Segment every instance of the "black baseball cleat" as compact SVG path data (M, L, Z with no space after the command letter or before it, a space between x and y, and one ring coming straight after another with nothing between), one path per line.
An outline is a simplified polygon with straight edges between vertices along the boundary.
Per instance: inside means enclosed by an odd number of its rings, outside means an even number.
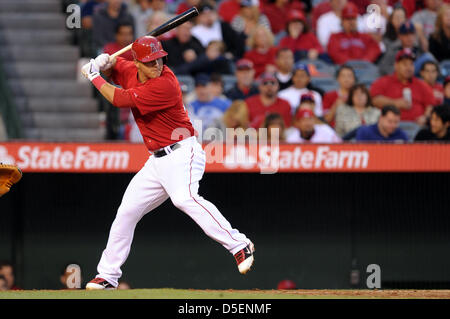
M241 274L245 274L250 270L252 266L254 261L254 257L253 254L255 250L254 245L251 241L246 247L235 254L234 255L235 258L238 266L239 271Z
M104 279L102 278L95 278L89 282L86 286L86 290L113 290L117 288Z

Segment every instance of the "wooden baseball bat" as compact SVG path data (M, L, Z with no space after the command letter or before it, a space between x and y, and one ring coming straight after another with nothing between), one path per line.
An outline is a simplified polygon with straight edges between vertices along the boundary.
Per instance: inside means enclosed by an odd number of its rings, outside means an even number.
M184 12L169 20L160 26L146 34L148 36L152 36L156 37L173 29L187 21L198 15L199 13L196 7L192 7ZM111 55L111 59L116 57L131 49L132 45L133 44L129 44L129 45L125 47Z

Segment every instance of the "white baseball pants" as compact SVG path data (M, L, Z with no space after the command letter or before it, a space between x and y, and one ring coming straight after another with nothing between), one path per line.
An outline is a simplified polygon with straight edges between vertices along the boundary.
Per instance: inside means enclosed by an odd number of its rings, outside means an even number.
M205 153L195 137L190 137L179 142L181 147L173 151L169 149L171 153L159 158L150 156L142 169L132 179L126 190L114 221L111 228L107 244L97 268L98 273L97 277L103 278L116 287L122 274L121 267L128 257L131 246L136 225L143 216L157 207L170 197L175 206L190 216L203 230L207 235L224 246L230 253L234 254L249 244L249 239L237 230L232 228L230 224L213 204L198 195L199 182L203 175L205 167Z

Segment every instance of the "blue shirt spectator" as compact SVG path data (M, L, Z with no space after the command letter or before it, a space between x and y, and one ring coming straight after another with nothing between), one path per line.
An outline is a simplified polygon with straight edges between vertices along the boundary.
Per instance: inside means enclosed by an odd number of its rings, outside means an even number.
M210 127L219 128L223 127L222 119L225 112L231 104L231 100L217 97L214 96L211 87L211 79L209 75L204 73L199 73L195 79L195 90L197 97L197 99L190 103L190 115L192 119L201 121L201 126L194 122L193 124L195 128L205 130Z
M202 121L202 126L203 130L204 130L210 127L219 127L223 116L225 112L229 107L231 105L231 101L227 99L222 99L216 97L209 101L201 101L197 99L191 103L192 110L193 110L197 118Z
M404 141L408 141L406 134L399 128L395 130L391 135L385 136L381 134L377 123L372 125L366 126L362 126L357 130L356 135L356 140L359 141L396 141L400 140Z
M387 105L383 107L382 111L377 123L372 125L359 127L356 132L356 141L409 141L406 133L399 128L400 120L400 111L394 106Z

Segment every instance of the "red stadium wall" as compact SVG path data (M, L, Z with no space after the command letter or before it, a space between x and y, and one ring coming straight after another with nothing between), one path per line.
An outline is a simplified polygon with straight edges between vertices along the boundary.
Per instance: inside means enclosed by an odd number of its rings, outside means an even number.
M211 144L203 144L207 157L206 172L264 172L269 173L282 172L450 172L450 145L442 144L350 144L328 145L281 145L277 148L265 145L260 147ZM0 161L14 162L25 172L38 172L57 173L61 172L84 173L131 173L139 171L149 156L147 149L142 144L106 143L96 144L76 143L2 143L0 147Z

